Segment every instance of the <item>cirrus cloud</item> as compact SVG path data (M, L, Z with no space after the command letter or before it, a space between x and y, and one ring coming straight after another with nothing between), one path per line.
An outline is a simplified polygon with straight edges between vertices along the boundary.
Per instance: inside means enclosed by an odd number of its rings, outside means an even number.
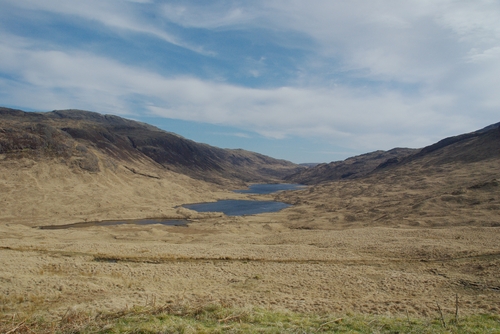
M343 149L360 153L375 149L387 149L397 146L421 147L446 136L473 130L498 121L500 74L500 4L493 1L380 1L355 0L348 2L286 0L252 1L169 1L62 1L6 0L0 6L4 20L0 25L0 97L3 104L41 110L61 108L80 108L141 118L152 115L182 120L224 125L251 132L273 139L303 138L331 143L334 152ZM47 25L55 35L33 34L36 24ZM138 54L126 62L116 54ZM83 30L87 35L78 43L66 42L72 38L78 39ZM12 18L24 20L31 30L15 23ZM78 18L80 22L77 27L70 18Z

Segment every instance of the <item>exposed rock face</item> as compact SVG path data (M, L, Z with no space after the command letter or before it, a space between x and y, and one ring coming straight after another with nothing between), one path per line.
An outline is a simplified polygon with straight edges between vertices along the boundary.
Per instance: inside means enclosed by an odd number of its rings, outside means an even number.
M78 110L63 110L44 113L25 112L6 108L0 108L0 154L7 154L11 157L55 157L62 158L64 162L90 172L99 172L101 167L96 152L115 160L124 162L143 159L155 161L159 168L164 168L196 178L212 182L222 183L228 180L247 182L269 182L278 181L286 175L298 170L299 166L287 161L275 159L259 154L242 150L226 150L194 142L173 133L167 132L153 126L119 117Z

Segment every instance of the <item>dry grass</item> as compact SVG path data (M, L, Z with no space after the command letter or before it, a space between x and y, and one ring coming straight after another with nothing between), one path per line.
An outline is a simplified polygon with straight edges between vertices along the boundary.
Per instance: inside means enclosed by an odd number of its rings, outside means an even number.
M302 191L253 198L277 198L296 205L279 213L242 217L203 215L174 208L179 203L245 195L231 193L166 172L161 180L105 169L99 175L75 174L55 165L14 165L9 161L0 164L0 202L6 204L0 215L0 300L1 332L111 332L313 332L317 331L374 332L498 332L498 317L488 315L500 313L500 187L492 180L500 178L497 162L423 169L410 164L407 171L384 173L364 179L324 184ZM87 216L91 220L151 216L160 210L164 213L198 218L188 228L163 226L117 226L56 230L39 230L31 227L73 222ZM454 325L455 297L459 294L459 323ZM443 312L444 327L437 303Z
M500 317L496 315L483 315L452 318L430 317L426 318L374 316L321 314L311 314L286 311L273 311L254 307L236 308L210 302L201 302L194 304L174 302L158 307L153 303L141 307L137 306L112 313L90 313L68 309L60 319L48 319L41 317L28 317L22 318L14 316L10 319L1 319L0 331L11 334L18 333L175 333L315 333L401 333L500 333Z

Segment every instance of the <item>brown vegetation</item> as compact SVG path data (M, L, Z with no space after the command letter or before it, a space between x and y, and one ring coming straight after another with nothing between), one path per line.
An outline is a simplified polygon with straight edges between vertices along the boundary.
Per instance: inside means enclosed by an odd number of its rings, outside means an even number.
M39 314L60 319L68 311L118 311L155 301L157 306L180 300L195 303L200 300L238 307L250 306L306 312L343 314L354 313L439 317L437 304L446 318L455 313L457 294L461 315L500 312L500 197L498 152L482 154L500 145L499 134L489 133L460 143L462 152L478 152L482 157L453 159L456 146L445 146L399 165L382 169L363 178L329 182L300 191L261 196L232 193L226 188L168 170L150 159L135 159L126 163L89 144L84 146L97 158L98 171L78 167L72 162L87 157L76 148L82 141L77 140L69 147L52 148L58 154L38 156L19 151L0 154L0 313L4 318L30 314ZM183 203L215 200L221 198L275 198L295 205L278 213L241 217L228 217L217 213L203 214L175 207ZM32 227L92 220L156 217L191 218L190 227L121 225L58 230L43 230ZM30 137L21 142L25 149L37 141ZM8 127L2 122L3 136Z
M55 158L69 166L92 172L99 172L104 165L125 165L139 161L154 165L155 169L172 171L198 179L222 184L252 182L274 182L301 168L290 162L276 159L248 151L222 149L195 142L146 124L111 115L106 115L80 110L63 110L46 113L28 113L18 110L0 108L0 154L6 154L11 158L18 157L39 158Z

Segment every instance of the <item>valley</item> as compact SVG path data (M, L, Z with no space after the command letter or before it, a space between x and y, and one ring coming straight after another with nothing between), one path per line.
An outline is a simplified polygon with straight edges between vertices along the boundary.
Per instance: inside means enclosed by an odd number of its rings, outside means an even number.
M118 312L138 306L169 305L221 305L231 307L257 307L314 314L353 315L377 315L437 319L440 311L452 318L458 304L460 316L500 313L500 132L497 125L472 134L450 138L427 148L376 152L344 161L307 168L246 151L218 149L195 143L147 125L94 113L65 111L37 115L3 108L0 117L0 261L0 326L12 329L10 318L42 315L48 319L59 319L69 312ZM244 216L228 216L218 212L195 212L180 205L229 199L279 201L292 205L278 212ZM145 218L189 219L189 226L139 225L94 226L82 228L43 230L35 226L72 224L77 222ZM253 183L276 183L280 182L307 183L307 188L268 194L251 194L232 191Z

